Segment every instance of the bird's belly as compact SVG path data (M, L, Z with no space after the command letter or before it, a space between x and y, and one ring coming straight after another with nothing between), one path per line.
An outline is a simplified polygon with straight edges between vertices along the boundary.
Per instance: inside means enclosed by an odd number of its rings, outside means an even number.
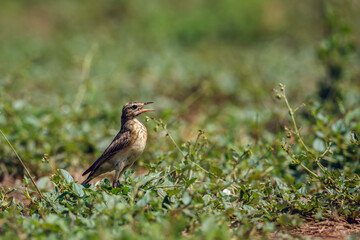
M130 151L131 151L135 154L141 154L143 151L146 145L146 135L142 134L139 134L139 136L137 140L132 146Z
M138 158L141 154L145 148L146 144L147 136L146 131L144 135L143 132L140 132L137 139L126 151L127 152L121 152L115 155L113 164L116 165L120 163L121 162L125 162L125 165L132 165Z

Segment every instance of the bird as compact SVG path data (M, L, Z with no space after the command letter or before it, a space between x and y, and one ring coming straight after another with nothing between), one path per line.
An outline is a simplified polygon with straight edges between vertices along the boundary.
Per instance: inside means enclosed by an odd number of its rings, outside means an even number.
M84 187L94 178L104 173L109 172L115 169L115 173L112 185L114 188L118 186L118 181L124 172L136 161L143 151L146 145L147 137L147 128L136 118L144 112L155 111L152 109L143 109L144 106L154 102L144 102L133 101L125 104L122 109L121 122L121 129L110 144L101 155L82 175L83 177L90 172L85 181L81 182Z

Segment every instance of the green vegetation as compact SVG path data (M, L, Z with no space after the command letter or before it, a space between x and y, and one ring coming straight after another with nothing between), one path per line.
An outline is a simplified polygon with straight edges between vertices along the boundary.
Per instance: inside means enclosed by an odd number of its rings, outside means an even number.
M0 235L2 239L26 238L73 239L235 239L268 238L275 232L278 238L296 238L287 232L311 220L319 221L338 217L352 224L358 223L360 211L360 148L360 100L358 39L360 35L357 24L360 20L354 3L339 1L318 1L288 5L284 0L225 1L120 1L76 2L68 0L49 2L38 0L30 2L5 0L0 10L0 126L2 132L0 150ZM119 129L122 104L132 100L153 101L156 112L140 118L149 131L148 145L135 166L124 174L120 188L112 188L111 181L106 178L85 188L79 184L83 170L98 157ZM25 163L41 193L37 190L18 158ZM17 178L22 184L13 184Z

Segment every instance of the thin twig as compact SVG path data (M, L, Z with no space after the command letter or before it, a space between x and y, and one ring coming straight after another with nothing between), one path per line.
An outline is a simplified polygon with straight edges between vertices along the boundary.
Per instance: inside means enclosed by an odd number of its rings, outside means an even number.
M298 108L294 111L287 99L285 85L281 84L280 83L281 97L283 97L290 114L293 126L295 131L293 131L293 132L298 139L301 144L309 155L314 161L320 169L321 171L327 175L328 179L334 182L334 181L331 177L327 169L320 163L320 159L325 156L325 155L330 149L329 147L320 157L315 153L310 150L303 140L301 136L300 132L298 128L294 114L295 112ZM296 159L295 161L298 163L313 175L314 173L307 168L300 161ZM292 159L295 159L290 155L292 154L289 154Z
M320 179L320 177L308 168L301 162L293 156L294 155L290 153L289 150L284 147L283 148L287 153L289 157L290 155L291 160L292 159L298 164L302 167L309 173L313 176L318 179Z
M291 117L293 125L295 130L295 134L298 138L300 142L306 150L308 152L312 153L304 142L302 138L298 129L296 121L294 115L294 111L291 107L286 96L285 91L285 87L284 90L284 94L282 94L283 96Z
M41 198L49 204L58 215L60 215L60 214L55 208L53 204L47 199L44 196L39 189L29 171L22 160L17 152L13 146L7 138L6 136L0 128L0 133L1 133L3 137L11 148L13 152L14 152L21 164L22 165L34 186L40 197Z

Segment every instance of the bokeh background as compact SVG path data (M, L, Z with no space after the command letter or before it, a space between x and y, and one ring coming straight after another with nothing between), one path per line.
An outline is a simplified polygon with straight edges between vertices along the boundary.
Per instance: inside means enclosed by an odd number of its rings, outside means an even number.
M338 1L234 0L210 1L206 0L164 1L115 0L97 1L42 1L38 0L26 1L2 0L0 11L0 126L16 149L36 175L48 174L51 168L65 168L73 172L80 172L100 154L120 128L121 107L125 102L135 100L156 102L153 106L158 112L147 115L164 119L177 141L185 141L196 136L198 129L205 129L211 144L224 149L262 142L278 135L287 113L273 96L272 88L277 87L280 82L287 86L289 98L295 105L310 101L318 101L341 115L348 109L352 109L359 103L359 51L356 47L360 42L360 2L355 0ZM142 165L162 156L170 145L162 133L153 131L155 123L148 121L149 139L148 149L137 164ZM3 141L0 146L0 180L6 175L19 177L24 173L10 149Z

